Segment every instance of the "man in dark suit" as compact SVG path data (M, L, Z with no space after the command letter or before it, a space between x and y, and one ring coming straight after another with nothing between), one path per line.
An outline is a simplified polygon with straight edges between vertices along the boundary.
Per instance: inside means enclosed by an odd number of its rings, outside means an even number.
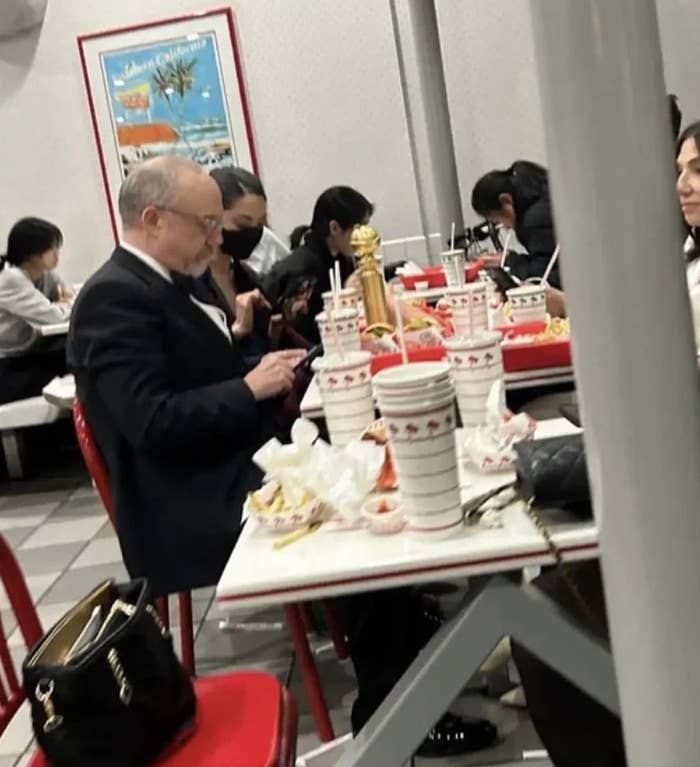
M131 575L148 577L156 594L174 593L216 583L237 539L245 494L260 485L261 475L250 459L254 452L276 432L280 419L279 397L290 390L294 366L305 352L289 351L266 355L257 367L250 369L239 352L222 310L196 298L196 278L206 270L214 246L221 241L222 200L217 185L193 162L171 157L148 161L132 171L121 188L119 206L124 236L108 262L84 285L74 307L68 341L68 364L76 379L77 392L108 470L124 561Z

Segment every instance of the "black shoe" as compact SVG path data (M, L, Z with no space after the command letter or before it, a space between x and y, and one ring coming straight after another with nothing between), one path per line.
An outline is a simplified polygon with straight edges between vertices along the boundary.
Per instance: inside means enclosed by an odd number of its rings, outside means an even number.
M493 745L497 738L498 733L496 727L486 720L466 720L451 714L447 712L430 731L416 753L419 756L427 758L438 758L456 756L481 750Z

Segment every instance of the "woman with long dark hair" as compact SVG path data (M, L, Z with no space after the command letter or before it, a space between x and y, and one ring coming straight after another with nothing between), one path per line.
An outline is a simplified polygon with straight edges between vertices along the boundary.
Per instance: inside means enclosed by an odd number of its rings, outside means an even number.
M533 162L521 160L514 162L507 170L494 170L484 175L473 187L471 202L474 211L491 222L514 230L518 240L526 249L527 253L510 252L507 263L514 275L523 280L542 276L556 247L556 241L549 190L548 174L545 168ZM558 288L561 284L558 267L556 265L548 279L549 284Z
M700 120L685 128L678 139L676 157L678 175L677 182L677 191L684 220L689 230L689 234L686 244L687 277L695 330L696 341L700 353Z
M299 227L294 231L294 242L297 246L289 256L275 265L265 281L265 293L271 301L289 305L303 304L303 311L296 317L295 328L308 340L318 344L320 337L314 317L323 309L322 293L330 290L329 270L334 268L334 262L339 261L341 277L343 284L354 271L353 252L351 241L353 230L357 225L367 223L374 211L373 205L360 193L348 186L336 186L328 189L319 196L314 207L311 224L303 229Z
M55 376L66 373L65 337L46 339L41 337L37 330L38 326L59 323L69 318L71 293L54 274L63 240L62 232L53 224L40 218L23 218L15 223L8 236L6 254L0 258L0 404L39 395L43 387Z

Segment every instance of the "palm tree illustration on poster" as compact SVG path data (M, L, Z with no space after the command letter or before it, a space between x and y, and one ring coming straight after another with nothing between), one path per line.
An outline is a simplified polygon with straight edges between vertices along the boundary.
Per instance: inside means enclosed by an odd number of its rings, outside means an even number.
M166 154L175 154L190 158L207 168L236 164L236 152L222 79L215 33L201 33L147 45L101 53L101 65L109 106L114 138L121 161L122 176L126 178L132 166L147 159Z

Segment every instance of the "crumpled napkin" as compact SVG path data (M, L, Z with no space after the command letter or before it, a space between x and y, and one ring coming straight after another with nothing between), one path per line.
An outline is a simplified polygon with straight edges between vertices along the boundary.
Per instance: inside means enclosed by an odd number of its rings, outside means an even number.
M319 498L344 522L352 524L360 519L360 510L368 494L372 491L384 459L384 446L368 441L354 441L342 449L331 445L318 438L318 430L314 424L304 419L297 419L291 430L292 444L283 444L277 439L270 440L253 456L253 460L265 473L268 479L277 479L281 485L285 496L293 506L309 491Z
M469 431L464 446L464 456L477 468L484 472L491 472L511 470L515 466L516 456L512 446L519 441L532 439L536 428L536 421L524 413L514 415L507 409L505 397L505 388L503 380L498 380L492 385L487 402L487 423Z

